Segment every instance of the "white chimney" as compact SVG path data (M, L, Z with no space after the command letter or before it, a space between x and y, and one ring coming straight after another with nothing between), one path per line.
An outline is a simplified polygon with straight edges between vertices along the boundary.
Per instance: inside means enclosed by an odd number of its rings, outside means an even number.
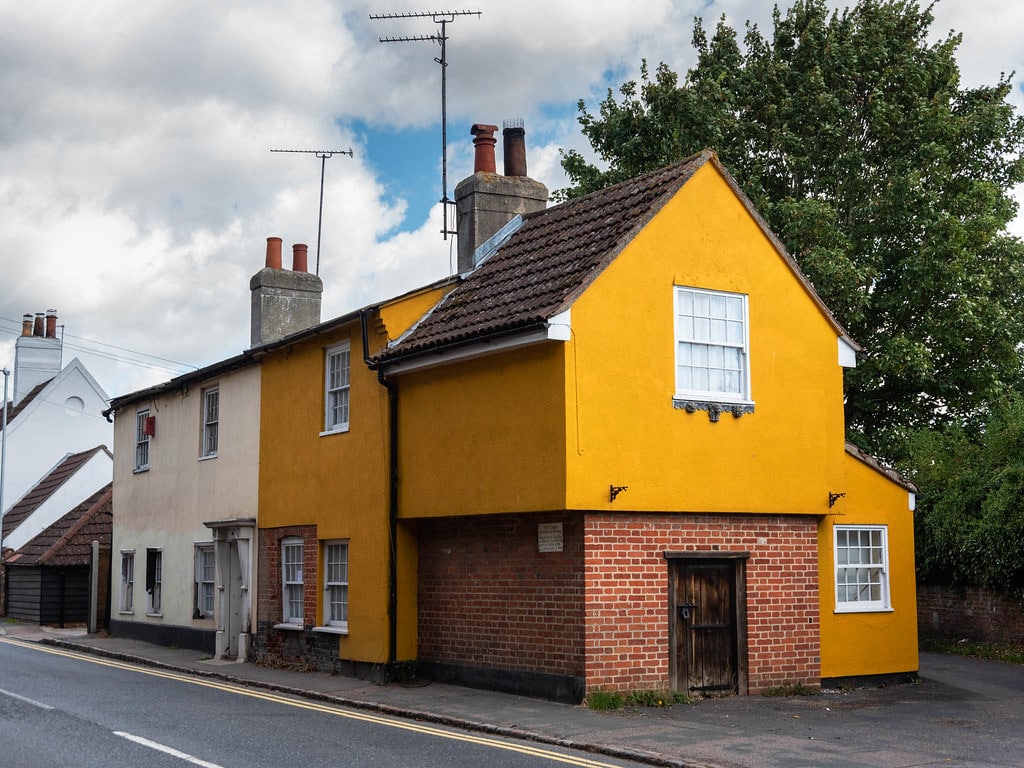
M51 309L44 313L36 313L34 320L31 314L24 315L22 333L16 341L15 349L13 405L18 405L21 400L38 385L50 380L60 372L62 355L61 344L56 335L56 327L57 317L56 310Z

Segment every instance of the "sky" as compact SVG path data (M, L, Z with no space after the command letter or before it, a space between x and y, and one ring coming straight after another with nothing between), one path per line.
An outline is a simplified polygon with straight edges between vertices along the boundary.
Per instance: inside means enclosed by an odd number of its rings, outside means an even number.
M92 0L88 2L0 0L0 367L12 368L22 315L57 309L67 361L78 356L110 396L121 395L242 352L249 345L250 277L263 267L267 236L282 237L288 266L292 243L306 243L315 270L321 170L325 176L319 271L324 283L323 320L448 276L453 271L455 240L442 238L441 47L433 41L381 43L379 37L438 35L440 28L430 18L371 20L370 14L448 10L481 11L447 23L447 194L472 171L471 125L521 117L525 121L529 175L556 190L568 185L559 163L559 149L589 150L576 119L580 98L593 110L609 89L638 76L641 61L665 62L682 75L695 62L690 40L694 16L711 28L722 15L739 31L748 19L771 34L771 4L760 0L524 0L436 6L397 0ZM952 29L964 34L958 57L964 86L995 84L1003 72L1015 72L1012 103L1024 110L1023 4L997 0L940 0L934 9L936 40ZM322 162L315 154L270 149L345 151ZM1010 230L1024 236L1024 216Z

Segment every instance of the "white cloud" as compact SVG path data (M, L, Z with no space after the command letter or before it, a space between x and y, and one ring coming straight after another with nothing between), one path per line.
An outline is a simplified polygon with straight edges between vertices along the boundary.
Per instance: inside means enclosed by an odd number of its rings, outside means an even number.
M87 4L0 0L0 96L0 212L4 291L0 292L0 364L13 364L13 341L22 314L57 307L70 353L81 357L110 394L121 394L171 375L93 354L86 338L199 366L237 353L249 343L249 277L262 266L266 236L309 244L311 268L315 259L320 163L313 155L272 154L269 149L355 149L355 157L335 156L326 162L321 274L325 282L325 319L443 277L452 269L454 241L441 239L441 211L411 209L412 193L386 186L367 155L386 153L373 127L438 129L440 110L440 49L436 42L378 43L379 36L430 35L438 31L430 19L371 21L368 15L409 10L406 0L354 0L343 5L325 0L227 0L223 2L95 0ZM473 168L468 124L526 118L530 173L554 190L565 185L558 149L589 149L575 122L575 103L583 97L593 110L608 88L638 75L641 58L682 71L692 64L692 17L701 15L710 29L723 12L739 30L747 17L770 30L771 5L751 0L640 0L629 5L605 0L482 2L465 7L482 10L482 17L459 17L448 26L449 190ZM1024 8L992 0L966 4L946 1L936 4L935 39L952 27L964 32L960 61L966 84L992 84L1003 70L1022 69L1016 33L1024 24ZM368 135L353 135L351 126L361 122L372 127Z

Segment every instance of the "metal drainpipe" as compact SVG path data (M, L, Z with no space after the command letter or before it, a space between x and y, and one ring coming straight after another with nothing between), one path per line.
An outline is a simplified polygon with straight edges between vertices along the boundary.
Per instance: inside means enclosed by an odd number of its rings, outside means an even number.
M397 660L397 528L398 506L398 391L396 384L388 379L380 368L371 360L368 350L368 329L367 322L368 310L361 310L360 315L364 363L372 370L376 370L379 383L387 389L388 397L389 440L389 458L388 563L389 594L388 601L389 630L388 647L388 664L394 664Z

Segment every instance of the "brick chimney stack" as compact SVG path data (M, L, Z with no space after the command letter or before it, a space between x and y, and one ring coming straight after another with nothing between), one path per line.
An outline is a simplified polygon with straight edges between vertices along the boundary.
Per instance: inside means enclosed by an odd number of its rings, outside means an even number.
M504 137L504 176L496 173L494 155L497 126L479 123L472 126L471 133L474 137L475 155L474 174L460 182L455 189L458 241L458 269L461 274L475 269L474 256L476 249L517 216L541 210L546 207L548 196L547 187L526 175L525 129L521 120L505 121Z
M265 266L250 279L251 301L251 346L256 347L317 325L320 321L323 284L320 278L307 272L307 245L296 243L293 247L293 270L282 269L282 240L278 237L268 237Z

